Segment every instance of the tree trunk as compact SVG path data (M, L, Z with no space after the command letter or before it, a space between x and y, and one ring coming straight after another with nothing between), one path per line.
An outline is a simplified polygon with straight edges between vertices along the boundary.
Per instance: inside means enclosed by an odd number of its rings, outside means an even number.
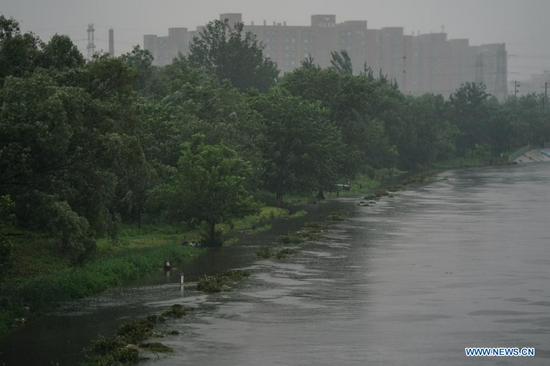
M138 229L141 229L142 223L142 209L141 205L138 209Z
M281 207L283 202L283 194L281 192L277 192L276 197L276 205L277 207Z
M317 198L321 200L324 200L325 199L323 187L322 189L321 187L318 191Z
M221 243L217 243L216 233L215 229L216 225L215 223L211 223L210 225L209 234L209 246L217 246Z

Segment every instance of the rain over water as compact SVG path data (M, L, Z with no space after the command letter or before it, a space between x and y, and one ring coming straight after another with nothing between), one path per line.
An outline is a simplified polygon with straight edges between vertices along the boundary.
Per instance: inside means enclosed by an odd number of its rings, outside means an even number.
M408 365L544 365L550 363L550 259L547 254L550 241L548 210L549 205L550 164L524 165L453 171L440 174L435 182L410 188L369 207L356 207L357 199L345 199L315 208L320 219L329 208L355 207L347 220L334 226L315 243L302 245L301 254L288 260L259 260L252 255L260 240L274 240L268 235L246 238L241 245L205 254L184 270L191 280L201 274L230 268L251 269L252 277L239 284L230 292L208 295L198 292L191 286L181 289L175 272L169 279L158 273L130 286L110 291L101 296L42 319L2 341L0 348L8 357L7 365L17 365L16 359L34 362L50 358L61 365L72 364L81 356L80 349L99 333L113 333L119 323L131 317L159 313L171 304L182 303L195 309L191 315L167 323L164 328L182 333L161 340L176 351L172 354L152 358L144 365ZM537 356L522 358L509 357L466 358L464 347L535 347Z

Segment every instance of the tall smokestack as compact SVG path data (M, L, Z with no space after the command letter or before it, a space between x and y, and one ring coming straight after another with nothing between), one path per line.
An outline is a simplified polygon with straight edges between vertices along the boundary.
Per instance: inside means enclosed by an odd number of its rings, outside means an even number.
M114 50L114 31L113 29L109 29L109 54L111 57L115 57Z

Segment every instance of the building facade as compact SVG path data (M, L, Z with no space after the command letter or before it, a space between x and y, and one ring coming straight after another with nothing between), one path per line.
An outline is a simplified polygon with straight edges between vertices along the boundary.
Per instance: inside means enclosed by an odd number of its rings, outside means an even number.
M405 35L402 27L388 27L380 29L367 29L367 21L348 21L337 23L335 14L312 15L310 26L289 26L286 22L256 25L252 23L244 26L244 30L255 34L258 40L264 44L264 55L276 63L283 74L300 66L302 61L310 56L322 67L330 67L331 52L345 50L349 54L355 74L362 71L365 64L373 70L376 76L380 72L398 84L402 92L413 95L428 93L441 94L446 98L465 82L484 82L488 92L503 101L507 96L507 53L504 44L470 46L467 39L447 40L447 33L440 33ZM201 33L202 27L197 27L196 31L190 31L186 28L169 28L168 36L144 35L144 48L153 54L155 64L161 66L167 65L180 54L188 54L190 41ZM238 13L220 14L220 20L228 19L230 25L242 22L242 14Z

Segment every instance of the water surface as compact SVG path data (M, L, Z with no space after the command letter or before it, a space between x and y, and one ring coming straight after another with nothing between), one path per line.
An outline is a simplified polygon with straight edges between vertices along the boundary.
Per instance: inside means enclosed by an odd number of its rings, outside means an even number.
M158 313L171 304L182 303L196 309L192 315L167 323L166 329L181 331L181 335L167 337L161 341L174 348L175 354L151 358L145 365L403 365L409 366L482 364L487 365L550 365L550 233L549 206L550 163L528 165L454 171L441 174L435 182L400 192L369 207L357 207L356 200L343 199L333 205L356 207L348 221L337 224L316 243L303 246L299 256L287 261L258 260L251 254L262 241L272 241L282 229L255 239L244 240L240 246L210 253L200 258L188 269L191 276L227 268L249 268L254 275L227 293L204 295L188 287L183 291L174 278L167 279L158 273L131 286L111 291L70 311L40 321L51 322L51 334L43 324L33 330L39 340L59 349L60 340L76 341L80 334L114 332L118 323L132 316ZM536 347L536 358L466 358L464 347ZM32 342L27 329L19 339L16 333L3 342L0 347L14 349L15 339L40 352L41 346ZM313 217L323 218L334 206L317 205ZM68 347L66 352L78 353L77 349ZM60 322L68 322L71 326L59 327ZM71 363L60 358L60 365Z

